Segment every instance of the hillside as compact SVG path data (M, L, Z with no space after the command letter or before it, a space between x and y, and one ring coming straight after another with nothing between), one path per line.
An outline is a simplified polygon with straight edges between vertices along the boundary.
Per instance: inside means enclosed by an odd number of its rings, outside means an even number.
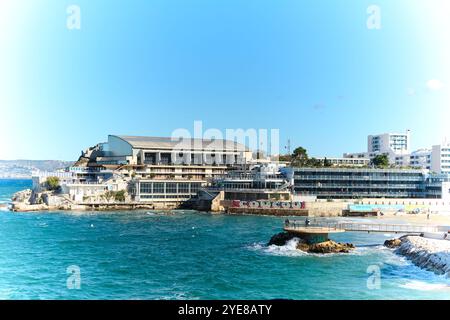
M69 161L49 160L0 160L0 178L31 178L32 172L37 170L44 171L53 171L67 167L72 165L74 163Z

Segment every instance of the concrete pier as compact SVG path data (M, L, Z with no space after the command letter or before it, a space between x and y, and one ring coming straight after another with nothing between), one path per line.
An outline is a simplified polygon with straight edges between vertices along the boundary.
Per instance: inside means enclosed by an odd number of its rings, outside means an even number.
M330 233L342 233L346 230L335 228L322 227L306 226L302 227L298 225L294 227L288 224L284 226L284 231L295 234L298 234L299 238L304 240L310 244L315 243L319 243L327 241L330 238L328 237Z

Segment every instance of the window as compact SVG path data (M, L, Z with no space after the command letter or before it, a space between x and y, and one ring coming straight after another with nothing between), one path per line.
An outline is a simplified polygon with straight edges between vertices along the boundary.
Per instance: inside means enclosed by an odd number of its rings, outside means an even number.
M153 186L153 193L164 193L164 183L154 183Z
M200 187L200 183L192 183L191 186L191 193L195 193L199 191Z
M169 153L161 153L161 163L164 164L168 164L172 163L171 158L171 154Z
M156 164L156 154L154 153L145 153L144 156L144 163L147 164Z
M178 192L181 193L189 193L189 183L179 183L178 188Z
M140 186L140 193L152 193L152 184L150 183L141 183Z
M177 193L177 184L175 183L167 183L166 186L166 193Z

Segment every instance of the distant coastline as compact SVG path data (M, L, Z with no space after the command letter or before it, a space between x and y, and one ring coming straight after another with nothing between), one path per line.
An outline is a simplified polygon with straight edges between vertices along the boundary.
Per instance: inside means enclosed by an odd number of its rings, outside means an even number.
M32 180L32 177L30 176L26 176L20 177L22 176L6 177L0 176L0 180Z
M54 171L58 170L63 169L72 165L73 163L72 161L50 160L24 160L21 159L17 160L0 160L0 179L4 180L7 179L12 179L16 180L24 179L31 180L33 171Z

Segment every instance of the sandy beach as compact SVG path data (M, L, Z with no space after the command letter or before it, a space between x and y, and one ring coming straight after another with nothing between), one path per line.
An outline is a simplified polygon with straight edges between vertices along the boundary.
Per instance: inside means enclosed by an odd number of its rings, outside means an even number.
M386 223L391 223L400 222L405 223L427 225L431 225L450 226L450 215L446 214L430 214L428 219L427 214L386 214L375 219L379 220L386 221Z

